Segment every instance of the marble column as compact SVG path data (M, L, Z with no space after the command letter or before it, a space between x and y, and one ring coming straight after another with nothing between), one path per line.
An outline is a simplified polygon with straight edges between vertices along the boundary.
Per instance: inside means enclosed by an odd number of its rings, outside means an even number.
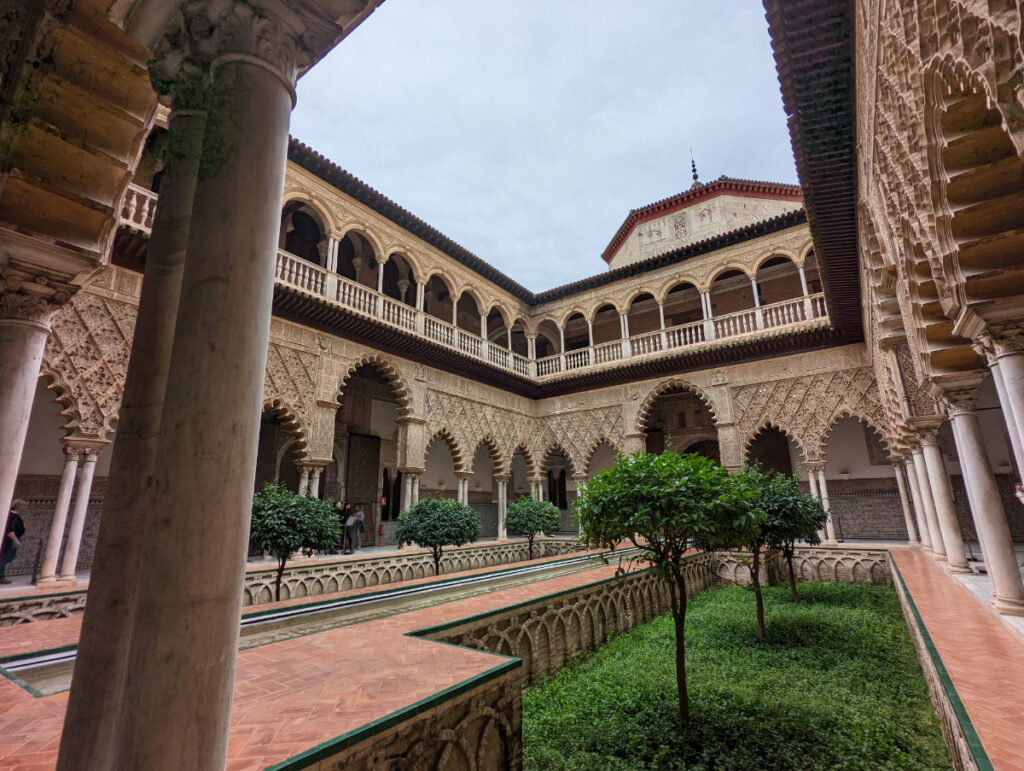
M950 485L937 439L937 429L919 431L925 465L940 532L945 550L950 572L957 573L972 573L967 564L965 552Z
M298 485L297 493L303 496L307 494L308 484L309 482L310 468L304 465L300 469L300 475Z
M58 764L59 771L114 767L125 684L131 621L140 574L139 557L152 481L196 183L207 114L175 96L167 134L168 148L147 256L121 404L118 411L118 423L89 585L89 602L85 610L76 659L76 671L71 684ZM202 89L192 89L190 94L202 94Z
M318 466L311 469L310 488L309 497L319 498L319 492L320 480L323 468Z
M508 502L507 498L509 477L494 477L497 483L498 501L498 517L497 538L507 538L506 524L507 508Z
M73 584L77 583L76 574L76 569L89 503L97 458L98 449L85 449L82 461L82 467L75 495L74 507L69 527L59 580Z
M939 524L923 454L920 446L911 446L911 457L918 484L918 489L930 536L930 547L933 557L939 561L946 561L946 550Z
M924 513L924 505L922 501L917 475L912 459L907 458L904 464L904 469L907 479L909 490L911 495L920 542L922 549L927 552L931 553L931 536L927 520Z
M403 512L409 508L412 504L413 496L413 474L407 472L403 472L402 499L400 502L400 511Z
M905 520L905 525L908 535L908 541L911 545L915 544L919 544L919 540L914 520L914 515L909 497L905 473L900 456L890 456L889 459L892 465L898 488L901 506Z
M827 544L834 544L838 543L836 537L836 525L831 514L831 505L828 501L828 485L825 481L825 463L815 465L817 467L813 470L817 473L818 481L818 496L821 501L821 507L829 517L825 521L825 538L822 540Z
M36 584L45 586L57 582L56 571L74 485L80 452L78 448L71 446L64 446L65 462L59 487L45 552Z
M420 494L420 486L421 474L415 474L413 477L413 486L412 497L410 505L414 505L419 502Z
M0 369L3 384L0 388L0 511L4 517L10 510L46 341L51 329L50 324L59 307L46 292L47 287L10 276L5 271L0 273ZM60 292L60 298L67 300L67 295Z
M126 689L116 768L220 768L225 767L242 598L240 577L245 563L269 332L275 257L291 108L294 103L295 43L306 31L297 15L277 14L269 4L236 3L193 4L181 10L190 16L183 28L213 31L203 50L223 49L213 66L210 91L217 96L218 113L229 117L208 128L204 141L203 169L197 184L154 473L156 517L150 518L139 557L154 581L140 581L132 627L127 682L146 685ZM207 141L219 152L206 156Z
M457 498L460 503L468 505L469 483L471 474L467 472L456 472L457 484Z
M1024 615L1024 589L1004 508L988 458L979 422L974 407L977 387L973 384L965 387L946 390L944 397L947 404L972 513L986 560L986 568L992 584L993 606L1002 614Z
M1020 324L998 325L994 330L986 330L974 337L973 349L986 359L997 393L1017 469L1019 483L1024 482L1024 370L1024 328Z

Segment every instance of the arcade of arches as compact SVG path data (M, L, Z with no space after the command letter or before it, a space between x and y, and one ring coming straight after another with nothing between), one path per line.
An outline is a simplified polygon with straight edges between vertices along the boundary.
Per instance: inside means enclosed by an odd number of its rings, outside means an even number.
M64 767L151 767L183 752L221 766L226 753L241 594L239 579L254 488L272 478L307 494L364 504L371 539L387 542L397 513L424 495L452 496L478 509L488 536L502 539L508 502L523 493L551 499L565 514L586 480L624 453L675 447L716 458L731 471L750 461L795 474L829 512L825 541L894 540L912 544L914 561L962 574L983 562L995 612L1024 616L1024 585L1015 548L1024 538L1024 274L1021 270L1024 24L1019 2L763 0L802 187L725 177L708 182L681 180L679 194L625 213L591 277L534 294L287 133L296 79L371 15L380 2L352 0L190 3L131 0L65 0L13 6L2 27L0 134L6 151L0 182L0 510L22 497L29 531L8 574L35 576L43 594L92 568L65 728ZM201 110L164 108L197 93L192 75L208 79L221 121ZM154 55L178 74L149 78Z

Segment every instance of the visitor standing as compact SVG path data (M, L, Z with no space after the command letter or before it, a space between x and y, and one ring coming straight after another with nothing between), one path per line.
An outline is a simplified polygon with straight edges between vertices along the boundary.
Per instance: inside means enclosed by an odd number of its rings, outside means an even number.
M355 515L352 512L350 507L347 506L344 524L344 531L343 554L353 554L354 536L356 521Z
M361 506L358 506L354 515L355 519L355 527L356 549L361 549L361 540L364 528L365 514Z
M18 549L21 545L21 539L25 532L25 525L19 513L27 504L24 499L17 499L12 502L11 510L6 520L3 535L2 544L0 544L0 584L7 584L11 583L10 579L6 578L5 573L7 565L15 559Z

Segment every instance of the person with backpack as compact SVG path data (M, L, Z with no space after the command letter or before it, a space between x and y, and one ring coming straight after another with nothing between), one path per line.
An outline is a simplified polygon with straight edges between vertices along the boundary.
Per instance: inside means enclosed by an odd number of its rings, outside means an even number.
M26 529L23 520L18 512L28 504L22 499L17 499L12 502L12 507L4 527L2 543L0 547L0 584L11 584L11 580L5 577L6 566L14 560Z

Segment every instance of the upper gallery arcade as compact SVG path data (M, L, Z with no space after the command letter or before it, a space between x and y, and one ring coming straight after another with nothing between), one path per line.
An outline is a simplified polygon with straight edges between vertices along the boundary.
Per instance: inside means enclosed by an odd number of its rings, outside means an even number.
M275 0L184 3L143 0L45 0L5 10L0 71L0 174L0 510L25 497L30 534L13 569L31 573L36 559L43 584L74 583L76 568L91 567L89 597L64 726L62 769L189 767L189 758L224 759L237 647L240 587L254 484L269 479L370 505L371 533L385 533L399 510L424 494L452 495L479 508L487 535L501 537L507 501L530 491L567 508L580 484L623 452L673 447L709 454L731 470L753 459L799 477L831 512L825 539L906 539L955 572L968 570L967 556L983 553L997 612L1024 614L1024 592L1013 544L1024 537L1024 511L1016 495L1024 465L1024 289L1020 269L1024 133L1020 10L1007 3L764 0L802 188L723 178L629 213L603 255L609 271L534 294L288 134L297 78L374 13L377 0Z

